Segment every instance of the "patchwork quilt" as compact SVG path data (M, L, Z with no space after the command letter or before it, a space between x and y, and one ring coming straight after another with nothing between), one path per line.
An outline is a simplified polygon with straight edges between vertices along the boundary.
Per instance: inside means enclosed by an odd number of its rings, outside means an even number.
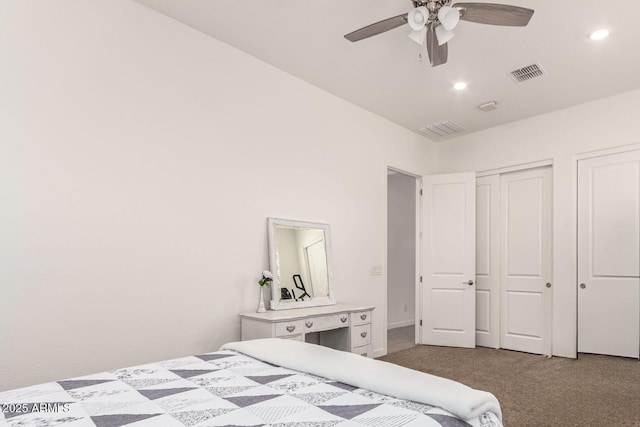
M34 386L0 393L0 426L64 426L73 427L96 426L100 427L129 426L183 426L346 427L380 426L399 427L502 427L495 413L487 412L474 419L465 421L440 408L377 393L317 376L273 365L231 350L223 350L217 352L182 358Z

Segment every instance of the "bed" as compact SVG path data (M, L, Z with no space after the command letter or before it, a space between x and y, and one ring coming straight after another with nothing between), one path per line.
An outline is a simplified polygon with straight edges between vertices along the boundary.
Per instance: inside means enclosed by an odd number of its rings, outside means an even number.
M457 382L415 371L395 365L312 344L282 339L260 339L226 344L216 352L181 358L33 386L0 393L1 426L89 426L108 427L125 425L133 427L152 426L211 426L328 427L332 426L455 427L502 427L500 405L492 394L470 388Z

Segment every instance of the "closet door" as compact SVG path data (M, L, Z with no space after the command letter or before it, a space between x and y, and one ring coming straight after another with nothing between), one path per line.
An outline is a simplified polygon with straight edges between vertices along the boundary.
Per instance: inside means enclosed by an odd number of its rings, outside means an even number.
M508 173L501 176L501 275L502 281L501 304L501 348L540 354L551 354L551 286L552 264L552 182L551 167L545 167L518 172Z
M462 173L458 174L436 175L423 177L423 207L422 294L420 315L423 322L421 333L421 344L466 347L475 347L476 330L475 325L475 248L476 227L475 212L475 173Z
M492 175L478 178L476 182L476 332L476 345L495 348L500 348L500 209L500 175Z
M578 164L578 352L634 357L639 357L640 314L640 150L581 160Z

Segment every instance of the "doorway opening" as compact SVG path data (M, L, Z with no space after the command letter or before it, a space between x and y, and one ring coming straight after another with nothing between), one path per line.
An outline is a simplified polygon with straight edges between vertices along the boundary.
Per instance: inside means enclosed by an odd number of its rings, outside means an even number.
M416 192L418 188L417 177L389 168L387 172L387 344L387 353L391 353L415 346L416 290L416 226L417 211Z

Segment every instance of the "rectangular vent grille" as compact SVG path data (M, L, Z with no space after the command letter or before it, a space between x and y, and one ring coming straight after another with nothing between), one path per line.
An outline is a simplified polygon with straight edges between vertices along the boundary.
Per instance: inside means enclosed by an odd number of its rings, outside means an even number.
M545 72L539 64L533 64L510 72L513 79L517 82L521 83L539 77L544 76Z
M452 121L442 121L423 126L420 131L432 137L439 137L439 138L458 134L464 132L464 128L458 124Z

